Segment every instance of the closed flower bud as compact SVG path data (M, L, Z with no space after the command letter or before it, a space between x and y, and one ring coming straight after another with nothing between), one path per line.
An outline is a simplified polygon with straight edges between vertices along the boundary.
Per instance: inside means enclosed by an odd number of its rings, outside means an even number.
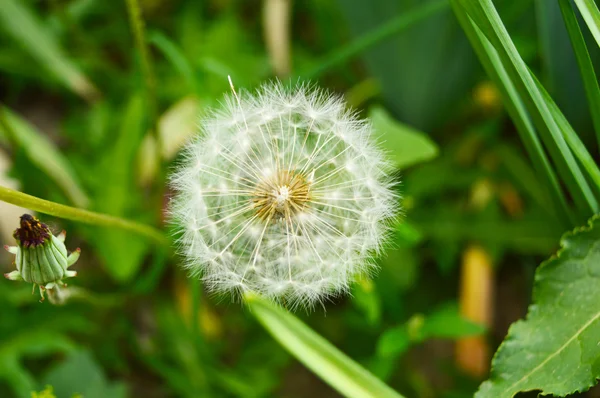
M358 275L367 273L373 268L372 255L381 248L398 207L398 199L389 176L390 166L372 138L371 125L346 108L342 100L323 91L304 86L288 89L277 83L266 85L254 95L245 92L228 97L221 108L202 121L200 138L188 145L183 163L172 178L172 185L178 193L171 205L171 219L182 233L180 243L190 271L194 274L201 274L209 289L216 292L254 292L291 306L311 306L329 297L346 291Z
M12 280L21 280L39 286L42 302L44 298L44 289L52 289L63 284L62 279L76 276L76 272L67 269L76 262L80 254L80 248L68 255L64 242L66 235L65 230L55 237L47 225L42 223L36 218L27 214L20 216L20 227L16 229L13 235L17 242L17 246L5 246L6 250L16 255L15 263L17 270L5 274L6 278Z

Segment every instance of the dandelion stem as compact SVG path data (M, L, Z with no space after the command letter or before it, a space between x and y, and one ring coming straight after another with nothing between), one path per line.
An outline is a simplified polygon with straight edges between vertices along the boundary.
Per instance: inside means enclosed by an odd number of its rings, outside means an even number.
M163 245L168 245L168 240L164 234L159 230L150 226L113 216L68 206L35 197L6 187L0 186L0 200L9 203L36 211L42 213L87 224L119 228L143 235Z

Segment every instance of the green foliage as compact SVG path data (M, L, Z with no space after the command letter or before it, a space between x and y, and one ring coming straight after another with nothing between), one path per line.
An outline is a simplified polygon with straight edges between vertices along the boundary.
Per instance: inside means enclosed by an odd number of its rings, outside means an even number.
M4 29L18 41L29 54L37 60L39 65L49 70L56 79L76 93L89 100L96 98L99 94L96 88L70 59L66 57L57 43L56 37L41 24L23 2L15 0L5 0L0 10L0 20Z
M63 361L52 368L44 378L43 384L52 386L53 390L57 397L69 397L80 396L86 398L98 398L107 397L124 398L128 396L126 388L123 383L109 383L99 365L89 353L85 351L75 351L67 356Z
M438 155L438 149L428 136L395 120L383 109L379 107L370 108L369 117L372 122L378 138L391 155L391 160L398 169L403 169L410 166L433 159Z
M400 398L401 396L344 354L292 315L272 302L253 295L247 295L245 299L251 311L276 340L308 367L345 396L352 397L359 397Z
M590 0L548 2L473 0L294 2L290 15L292 82L307 80L346 95L357 110L370 118L399 175L403 212L378 263L380 272L355 282L349 296L297 317L254 296L242 310L224 298L206 298L199 280L185 280L178 270L181 260L169 248L174 237L164 225L165 206L171 196L164 176L179 160L179 149L197 130L198 119L229 90L228 74L240 92L273 77L261 9L242 2L51 0L5 0L0 8L0 182L0 199L47 215L54 233L67 228L69 244L83 247L69 302L61 308L37 303L29 287L0 281L0 397L27 397L51 384L36 396L125 396L237 397L386 396L470 397L482 380L464 375L452 361L452 341L467 336L501 336L505 320L514 320L527 303L534 264L556 250L562 232L584 223L600 206L600 172L593 132L600 141L600 93L597 76L600 40L598 7ZM535 278L534 301L527 319L516 324L496 356L492 378L481 387L480 396L507 397L518 391L537 389L559 395L587 389L598 375L594 274L600 220L594 219L590 227L565 236L560 256L543 263ZM462 317L457 306L458 267L465 244L478 243L489 253L496 272L497 324L484 328ZM15 210L0 204L0 233L7 240L16 226ZM130 24L127 6L138 6ZM22 194L4 186L17 183ZM14 268L6 256L4 272Z
M485 332L485 328L466 319L459 314L457 306L453 304L448 304L429 315L415 314L403 325L391 328L384 332L379 339L377 347L377 354L381 357L397 357L404 353L411 345L418 344L430 339L452 339L480 335Z
M80 207L87 207L89 200L81 187L75 174L69 162L50 139L37 130L31 125L14 113L5 108L0 108L0 134L5 142L13 145L17 148L23 148L30 162L38 167L46 173L49 178L53 180L75 206Z
M561 249L556 256L543 263L536 272L533 299L526 319L514 323L494 359L491 379L483 384L476 397L513 397L517 392L539 390L544 394L563 396L588 389L595 384L600 374L597 364L600 353L596 339L600 331L600 296L598 286L598 278L600 274L600 217L593 217L587 227L578 228L561 239Z

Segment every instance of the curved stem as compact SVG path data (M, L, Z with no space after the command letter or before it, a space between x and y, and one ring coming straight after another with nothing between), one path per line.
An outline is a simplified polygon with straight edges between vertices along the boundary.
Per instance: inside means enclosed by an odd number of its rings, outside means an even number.
M88 224L118 228L130 231L147 237L162 245L167 245L169 241L165 235L159 230L153 227L125 219L117 217L68 206L35 197L6 187L0 186L0 200L9 203L36 211L42 213L66 219Z

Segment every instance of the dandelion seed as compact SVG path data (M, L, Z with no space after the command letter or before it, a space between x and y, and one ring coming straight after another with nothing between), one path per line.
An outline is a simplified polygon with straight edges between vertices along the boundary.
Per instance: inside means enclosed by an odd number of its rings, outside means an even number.
M286 90L279 82L265 85L254 95L243 92L226 97L222 107L202 122L200 138L188 145L183 163L170 180L177 193L171 204L171 220L182 232L180 243L187 267L194 274L201 274L209 289L216 292L231 291L239 293L251 291L292 306L311 306L331 296L345 292L358 275L369 272L373 267L372 255L380 250L392 218L396 214L398 199L388 175L389 165L371 138L371 126L346 108L342 100L323 91L304 86Z

